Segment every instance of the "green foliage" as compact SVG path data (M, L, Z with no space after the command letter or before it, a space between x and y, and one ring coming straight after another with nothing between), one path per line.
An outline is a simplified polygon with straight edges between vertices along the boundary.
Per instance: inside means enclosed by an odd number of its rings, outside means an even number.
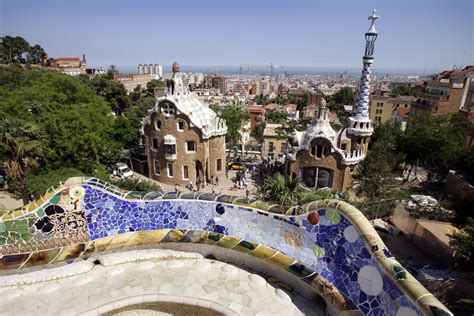
M300 196L303 190L301 186L303 180L299 177L285 179L285 177L279 173L277 173L270 177L265 178L263 186L259 187L257 193L258 197L263 200L272 203L288 206L294 206L298 204Z
M468 224L461 230L453 233L454 239L456 240L455 247L462 259L466 262L466 266L471 269L474 265L474 222L473 218L468 218Z
M266 125L266 123L264 122L256 127L255 129L251 134L251 136L255 138L258 141L256 142L263 143L264 141L264 132Z
M301 205L315 201L320 200L332 199L336 199L338 198L336 192L334 191L329 190L325 189L313 189L313 190L302 193L299 200L299 204Z
M338 118L341 122L346 120L349 114L344 110L344 105L349 105L354 103L355 95L354 90L350 87L343 87L337 92L332 96L328 98L328 106L329 110L337 114Z
M465 130L463 126L455 125L451 122L452 117L448 115L434 116L427 113L419 113L411 119L410 123L401 138L401 150L407 154L406 161L412 164L419 162L424 164L433 171L446 170L456 165L469 149L465 141ZM454 116L457 121L463 120L458 116Z
M401 132L399 126L388 123L386 124L381 124L375 129L373 137L374 141L371 144L371 148L368 152L367 156L357 167L357 174L354 178L358 180L358 192L363 194L371 201L378 199L391 197L398 194L398 187L395 178L394 170L397 169L399 162L396 152L397 140Z
M397 85L392 89L392 93L396 95L411 96L416 96L416 91L414 87L413 87L409 84L399 84L401 85Z
M146 86L146 92L148 96L154 96L154 89L157 88L165 88L166 86L166 82L162 80L158 80L154 79L150 81L149 81Z
M91 175L96 165L114 162L120 157L123 146L122 140L114 140L115 127L114 118L107 103L102 97L98 96L90 86L79 79L52 71L48 71L36 69L26 70L12 66L0 68L0 114L8 118L19 118L38 125L45 137L43 142L48 154L43 157L42 164L48 168L57 168L61 166L71 166Z
M126 178L128 179L112 180L111 183L119 187L120 188L131 191L140 191L144 192L157 191L162 191L162 190L159 186L147 181L142 181L138 179L134 178Z
M90 81L90 85L95 89L97 95L102 96L108 103L117 116L120 116L127 109L131 106L131 100L123 84L109 79L105 76L96 76Z
M77 169L72 167L61 167L56 169L46 169L38 168L31 170L26 174L28 186L31 193L36 197L38 197L45 193L48 189L66 180L71 177L84 176L84 173Z
M0 161L4 161L7 177L17 183L20 190L24 203L29 202L29 197L28 188L25 177L25 171L27 167L37 165L37 158L44 153L43 141L43 136L36 125L24 120L17 118L2 118L0 122Z
M44 60L47 55L43 48L39 45L30 46L28 42L23 38L19 36L14 37L7 35L0 38L0 63L5 64L11 64L16 63L21 64L43 64Z
M295 120L286 120L282 125L282 126L276 129L277 134L279 139L288 139L293 137L296 131L303 131L307 129L311 123L312 118L308 117L302 117L302 118Z
M210 108L214 110L218 116L225 121L228 129L226 137L228 142L229 141L234 144L240 143L241 137L241 132L244 128L244 125L248 122L250 118L250 114L247 108L241 100L234 100L232 104L224 108L219 107L218 105L211 105Z
M286 121L288 117L288 114L282 111L271 111L273 112L269 112L266 116L266 120L270 123L280 124Z
M354 102L355 96L355 92L353 88L349 87L343 87L332 96L332 100L337 104L344 105L353 104Z

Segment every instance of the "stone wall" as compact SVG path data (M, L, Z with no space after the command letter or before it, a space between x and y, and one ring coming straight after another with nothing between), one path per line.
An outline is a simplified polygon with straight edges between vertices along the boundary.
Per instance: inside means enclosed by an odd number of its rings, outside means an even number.
M445 192L453 196L454 198L463 199L474 196L474 185L470 184L466 179L464 179L462 175L458 174L454 170L450 170L447 176L445 187Z

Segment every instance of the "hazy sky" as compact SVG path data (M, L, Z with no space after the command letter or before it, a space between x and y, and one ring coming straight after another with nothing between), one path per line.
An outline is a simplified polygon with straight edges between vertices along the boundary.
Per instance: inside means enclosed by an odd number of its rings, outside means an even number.
M88 63L94 66L107 66L111 64L122 66L134 66L140 63L158 62L164 64L166 71L174 60L182 64L199 66L253 64L273 64L291 66L339 67L360 67L365 43L364 35L370 24L367 18L375 7L381 17L377 24L379 35L375 49L375 63L379 69L441 69L463 64L473 64L473 0L253 0L77 0L73 1L45 0L0 0L0 34L20 35L32 44L38 43L44 47L51 57L87 55Z

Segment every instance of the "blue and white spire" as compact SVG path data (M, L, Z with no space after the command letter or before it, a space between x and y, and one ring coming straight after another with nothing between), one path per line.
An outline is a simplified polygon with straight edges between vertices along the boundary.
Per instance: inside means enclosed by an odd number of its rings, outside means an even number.
M371 21L370 29L365 34L366 43L365 52L363 59L363 67L362 74L357 93L357 99L354 105L351 117L348 120L348 132L360 136L370 136L373 131L372 123L369 117L369 91L371 68L374 59L373 55L374 51L374 45L376 38L377 40L378 33L375 27L375 22L379 17L374 10L372 15L367 18Z

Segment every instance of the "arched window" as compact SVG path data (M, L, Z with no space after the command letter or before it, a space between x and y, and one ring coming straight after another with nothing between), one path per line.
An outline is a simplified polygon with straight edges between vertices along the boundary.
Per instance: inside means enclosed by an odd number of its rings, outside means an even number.
M313 157L316 153L316 149L313 145L311 148L311 154Z

